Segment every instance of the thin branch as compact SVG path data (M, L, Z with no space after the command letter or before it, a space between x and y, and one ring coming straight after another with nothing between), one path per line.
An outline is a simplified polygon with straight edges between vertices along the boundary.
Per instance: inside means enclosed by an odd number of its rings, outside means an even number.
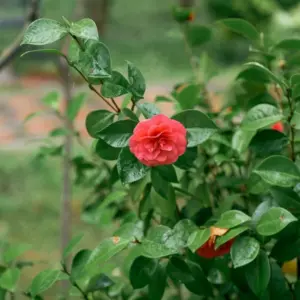
M118 112L120 112L121 111L118 105L115 101L114 98L109 98L113 101L112 102L115 106Z
M24 35L24 31L25 31L29 24L38 18L39 0L31 0L31 4L30 5L28 14L25 20L25 23L21 32L20 33L8 48L5 49L0 57L0 70L2 69L12 61L18 53L21 46L20 45Z
M295 144L295 128L291 123L291 121L294 115L294 111L293 102L291 94L291 90L289 87L286 91L286 94L288 101L289 108L290 112L288 117L288 121L290 129L290 144L291 152L290 156L292 160L293 161L297 160L296 159Z

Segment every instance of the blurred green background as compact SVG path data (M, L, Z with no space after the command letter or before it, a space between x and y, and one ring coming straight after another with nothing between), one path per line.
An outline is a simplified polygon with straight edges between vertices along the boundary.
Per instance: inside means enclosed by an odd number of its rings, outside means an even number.
M72 0L41 0L40 16L60 20L62 15L73 21L87 16L96 19L103 40L109 47L115 68L125 68L125 59L134 62L144 74L149 85L161 85L183 81L190 75L190 67L179 27L173 19L171 12L173 6L185 2L178 0ZM60 159L54 157L37 165L34 163L35 147L28 148L23 145L11 148L4 144L0 137L0 239L12 242L24 242L32 244L34 250L29 253L27 259L59 261L59 235L61 184L62 177ZM252 23L259 29L264 31L271 41L299 35L300 29L300 0L194 0L196 22L209 26L221 18L234 17L244 18ZM9 102L14 96L30 93L43 95L43 86L24 88L17 83L21 78L34 74L42 77L46 74L55 74L56 68L51 57L39 55L14 60L9 69L9 74L16 76L17 80L1 82L7 70L0 70L0 108L9 106ZM247 41L237 35L214 26L214 34L212 40L197 51L198 53L207 52L217 66L226 74L247 57L249 45ZM1 0L0 19L0 53L4 51L19 33L28 3L26 0ZM73 200L74 222L73 230L85 232L84 242L86 247L91 247L97 244L101 237L110 233L113 229L108 226L100 228L85 224L80 218L81 203L87 194L87 190L74 186ZM29 278L33 276L30 272L37 273L35 269L27 273ZM18 105L22 109L22 99Z

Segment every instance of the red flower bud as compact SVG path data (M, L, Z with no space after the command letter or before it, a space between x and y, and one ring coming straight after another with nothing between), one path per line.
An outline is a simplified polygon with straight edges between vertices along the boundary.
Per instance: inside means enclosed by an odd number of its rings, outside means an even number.
M283 122L278 122L276 123L272 126L273 131L274 130L278 130L276 131L283 132L284 131L284 127L282 123Z

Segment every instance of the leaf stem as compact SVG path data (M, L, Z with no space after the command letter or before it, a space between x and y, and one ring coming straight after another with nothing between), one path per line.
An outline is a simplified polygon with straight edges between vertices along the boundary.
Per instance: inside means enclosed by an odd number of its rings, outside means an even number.
M290 156L292 161L294 161L296 160L295 143L295 128L291 123L292 117L293 119L294 111L293 102L290 88L287 88L286 91L286 95L288 102L290 112L288 117L288 121L290 129L289 128L290 134L290 147L291 151Z

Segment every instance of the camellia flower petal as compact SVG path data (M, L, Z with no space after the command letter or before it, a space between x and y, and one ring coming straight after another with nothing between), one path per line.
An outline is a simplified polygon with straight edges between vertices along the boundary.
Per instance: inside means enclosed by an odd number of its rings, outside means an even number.
M274 130L278 130L276 131L283 132L284 131L284 127L282 123L283 122L278 122L276 123L272 126L273 131Z
M180 122L171 119L164 115L160 114L147 120L139 122L135 129L129 141L129 147L131 152L136 156L139 161L148 166L167 165L176 162L179 156L183 155L186 150L187 145L186 130Z

